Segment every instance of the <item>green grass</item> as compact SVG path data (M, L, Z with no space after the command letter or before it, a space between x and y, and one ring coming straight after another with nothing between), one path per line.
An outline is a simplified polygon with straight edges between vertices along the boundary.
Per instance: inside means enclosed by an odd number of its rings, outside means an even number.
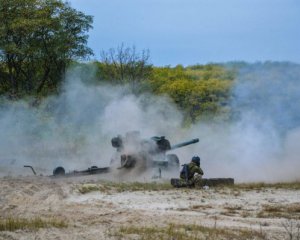
M111 235L119 237L117 239L132 239L155 240L159 239L162 240L167 239L186 240L207 239L205 240L222 239L228 239L232 240L239 239L266 239L266 237L263 233L247 229L236 230L230 229L217 228L215 227L211 228L197 225L180 225L170 224L164 227L149 227L127 226L121 227L118 231Z
M0 218L0 231L14 231L19 229L23 229L36 230L40 228L48 228L52 227L59 228L65 228L68 226L66 222L62 220L53 219L47 220L42 219L37 217L37 218L28 219L22 218L17 218L9 217L7 218Z

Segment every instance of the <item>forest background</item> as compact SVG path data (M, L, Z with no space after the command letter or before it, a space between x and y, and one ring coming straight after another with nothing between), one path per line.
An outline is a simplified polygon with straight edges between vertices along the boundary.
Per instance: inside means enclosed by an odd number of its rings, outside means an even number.
M172 101L183 114L185 124L211 120L231 120L238 117L237 109L265 104L269 104L266 99L258 97L255 92L245 101L240 101L240 106L232 108L232 104L237 96L235 94L237 82L242 82L257 85L273 92L272 86L278 82L286 81L283 85L288 86L298 78L300 71L300 64L288 62L264 62L248 63L240 61L221 63L197 64L190 66L155 66L151 64L150 53L147 49L138 51L135 46L128 46L123 43L100 54L101 59L96 61L89 61L89 57L93 55L92 50L87 46L88 32L92 27L93 17L76 10L67 3L56 0L45 1L41 0L0 0L0 89L1 101L17 101L21 99L28 101L31 107L38 107L43 98L61 93L67 70L75 67L80 68L82 74L93 72L95 74L85 83L96 86L103 84L124 85L129 93L136 95L150 94L169 97ZM285 94L278 93L279 102L284 106L286 99Z

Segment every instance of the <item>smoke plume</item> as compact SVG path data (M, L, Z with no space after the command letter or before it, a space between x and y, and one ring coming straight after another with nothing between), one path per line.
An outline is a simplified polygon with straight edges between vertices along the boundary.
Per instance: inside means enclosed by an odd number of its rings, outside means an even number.
M300 112L298 111L300 104L300 68L298 64L284 63L269 63L267 62L248 65L240 70L238 77L235 82L231 107L233 114L232 119L230 122L207 126L198 125L193 127L201 132L204 137L200 144L202 145L203 167L210 170L209 174L216 176L232 176L239 181L282 181L299 180L300 176L298 170L300 166L300 161L299 156L300 152L299 145L300 136L299 132L300 122Z
M58 96L47 97L39 106L34 108L30 106L30 101L9 102L2 99L0 107L0 173L4 175L26 173L31 174L22 169L23 165L34 165L39 173L50 174L55 166L63 166L67 169L85 169L93 165L100 167L109 166L111 157L115 150L111 145L111 138L119 134L124 135L127 131L140 130L142 138L149 138L153 136L166 136L172 144L198 137L200 142L174 151L179 157L181 164L189 162L193 155L199 155L201 159L201 165L206 177L234 177L238 182L249 181L282 181L299 180L300 154L300 115L298 111L300 104L300 66L293 64L285 64L265 63L246 66L240 72L233 88L231 107L233 114L230 121L206 123L201 122L189 127L183 127L183 117L171 100L166 97L160 97L148 95L136 96L131 94L126 87L109 86L104 84L98 85L92 84L89 80L93 76L83 74L80 68L70 70L66 78L62 93ZM177 171L170 176L179 175ZM119 173L114 172L114 176Z

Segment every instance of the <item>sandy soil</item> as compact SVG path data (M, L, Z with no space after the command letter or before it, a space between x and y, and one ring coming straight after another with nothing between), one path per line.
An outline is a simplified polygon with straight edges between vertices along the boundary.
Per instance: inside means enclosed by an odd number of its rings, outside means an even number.
M80 177L63 179L54 179L47 177L9 177L0 179L0 212L1 218L11 217L28 218L41 217L47 219L53 218L63 220L68 223L68 228L44 228L36 230L17 230L13 232L0 232L0 239L116 239L113 233L123 226L164 226L171 223L176 224L193 224L211 227L238 229L250 229L263 232L272 240L274 235L279 239L284 239L286 232L282 224L287 221L294 221L299 224L299 213L292 212L285 217L258 217L259 213L267 206L292 205L299 204L300 198L300 190L295 190L268 188L257 190L242 190L229 188L192 189L174 189L158 191L130 191L120 192L112 190L94 191L83 194L77 190L84 184L92 183L98 186L105 185L101 179Z

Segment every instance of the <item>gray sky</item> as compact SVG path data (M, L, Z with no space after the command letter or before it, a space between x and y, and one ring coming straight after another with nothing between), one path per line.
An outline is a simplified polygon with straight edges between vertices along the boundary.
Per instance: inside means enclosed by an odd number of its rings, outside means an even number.
M182 64L189 65L198 63L203 64L210 62L220 62L242 60L250 62L271 60L276 61L290 61L300 63L300 0L294 0L160 0L70 0L71 6L87 14L94 16L94 29L90 31L89 46L94 50L95 58L99 59L100 50L107 50L112 47L116 47L122 43L130 46L135 45L138 50L149 49L152 63L157 66Z

